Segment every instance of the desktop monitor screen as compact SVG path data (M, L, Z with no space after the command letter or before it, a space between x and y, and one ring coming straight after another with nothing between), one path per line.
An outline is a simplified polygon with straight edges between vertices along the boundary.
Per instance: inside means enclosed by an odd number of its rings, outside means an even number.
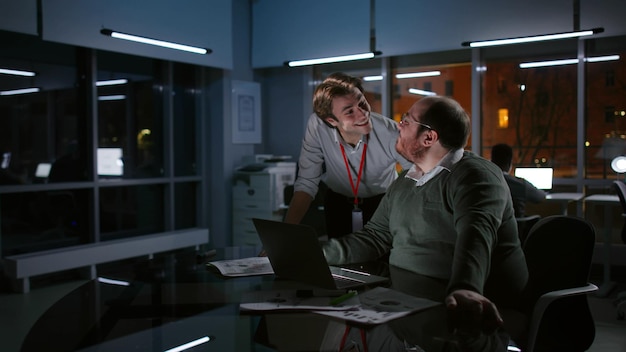
M35 175L35 177L42 178L46 178L49 176L51 168L51 164L49 163L39 163L36 168Z
M548 190L552 189L553 175L553 168L523 167L517 167L515 170L515 176L525 179L539 189Z
M122 158L123 156L123 152L121 148L97 148L97 171L99 176L122 176L124 171L124 166Z

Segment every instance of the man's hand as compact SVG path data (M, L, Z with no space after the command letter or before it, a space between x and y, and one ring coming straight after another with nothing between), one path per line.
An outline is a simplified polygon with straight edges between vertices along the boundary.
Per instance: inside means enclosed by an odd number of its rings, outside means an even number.
M448 324L451 331L466 333L474 335L481 333L490 334L503 325L503 320L495 304L485 297L476 292L468 290L456 290L446 297L445 302L448 314Z

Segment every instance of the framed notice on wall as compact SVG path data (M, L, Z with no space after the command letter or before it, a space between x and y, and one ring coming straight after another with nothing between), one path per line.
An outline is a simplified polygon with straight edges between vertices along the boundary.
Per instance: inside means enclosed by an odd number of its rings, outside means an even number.
M233 118L232 123L232 135L233 143L242 144L257 144L262 142L260 98L260 84L255 82L237 81L232 81L232 114Z

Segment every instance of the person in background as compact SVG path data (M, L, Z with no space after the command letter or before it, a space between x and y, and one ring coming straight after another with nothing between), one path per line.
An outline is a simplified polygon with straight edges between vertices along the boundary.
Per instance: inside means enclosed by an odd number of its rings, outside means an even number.
M525 258L519 241L515 216L511 199L501 171L488 160L463 150L468 140L470 128L469 116L457 102L449 98L438 96L421 98L404 114L400 124L400 133L396 146L398 152L414 164L411 168L402 172L399 177L388 189L375 213L362 230L323 243L322 247L328 263L332 265L367 262L388 255L392 274L395 268L408 271L442 284L439 297L446 305L454 328L461 334L470 338L484 336L481 331L492 332L503 324L498 308L516 310L528 277Z
M512 168L513 148L505 143L493 145L491 152L491 161L495 164L502 170L505 180L508 185L512 199L516 217L521 218L526 216L525 211L526 202L539 203L545 200L546 194L543 190L538 189L525 179L509 174Z
M289 223L300 223L309 208L319 189L321 180L328 188L324 196L324 207L327 235L332 238L341 236L359 228L371 218L387 188L397 177L396 162L405 168L411 164L399 155L394 146L398 133L397 125L393 120L371 111L370 106L363 94L363 88L359 79L342 73L334 73L327 77L315 90L313 100L314 113L309 117L298 163L298 171L294 186L294 193L284 220Z

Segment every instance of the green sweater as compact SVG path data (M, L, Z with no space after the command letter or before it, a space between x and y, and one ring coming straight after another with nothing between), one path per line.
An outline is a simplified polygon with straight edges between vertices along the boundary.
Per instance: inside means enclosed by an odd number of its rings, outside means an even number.
M333 265L371 261L389 253L390 264L416 273L448 281L448 292L457 289L469 289L482 294L501 306L517 306L519 297L528 277L525 260L519 241L514 211L508 187L503 178L501 170L493 163L470 152L464 152L461 160L441 172L421 186L416 186L416 181L405 177L406 171L389 187L375 214L362 230L338 239L333 239L323 245L324 252L329 263Z

